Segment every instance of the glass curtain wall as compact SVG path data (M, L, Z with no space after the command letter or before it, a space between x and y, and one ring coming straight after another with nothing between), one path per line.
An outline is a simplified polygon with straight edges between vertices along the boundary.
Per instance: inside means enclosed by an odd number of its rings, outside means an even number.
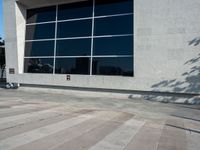
M79 2L42 8L32 9L27 10L26 39L25 43L24 72L27 73L38 73L61 74L71 74L94 75L133 76L133 7L133 0L90 0Z

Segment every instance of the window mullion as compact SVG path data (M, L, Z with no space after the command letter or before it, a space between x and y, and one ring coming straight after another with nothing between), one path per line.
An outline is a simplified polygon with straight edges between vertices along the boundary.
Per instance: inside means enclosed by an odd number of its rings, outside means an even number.
M54 44L54 56L53 69L53 74L55 74L55 70L56 66L55 68L56 55L56 51L57 45L56 46L57 42L57 27L58 13L58 5L56 5L56 16L55 29L55 37L54 41L55 39Z
M90 75L92 75L93 60L93 55L94 41L94 24L95 10L95 0L93 0L93 8L92 21L92 29L91 42L91 55L90 59L91 57L90 62Z

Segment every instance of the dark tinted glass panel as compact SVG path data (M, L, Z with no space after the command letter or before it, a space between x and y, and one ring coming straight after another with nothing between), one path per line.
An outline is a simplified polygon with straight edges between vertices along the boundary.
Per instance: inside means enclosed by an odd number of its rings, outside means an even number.
M89 0L89 1L74 3L72 3L64 5L60 5L58 8L58 20L64 20L78 18L88 17L92 17L92 15L93 7L92 9L93 4L92 0Z
M91 55L91 39L74 39L72 40L58 40L57 43L57 56L82 56Z
M114 75L129 76L133 76L133 58L131 57L127 57L123 58L119 57L117 58L93 58L93 74L96 75Z
M24 72L27 73L53 73L53 59L49 58L36 58L28 59L29 58L25 59L24 68Z
M25 45L25 56L53 56L54 54L54 41L35 41L33 42L26 42Z
M35 23L42 22L55 21L56 15L56 6L52 6L54 7L49 7L34 9L27 10L27 23Z
M133 55L133 36L124 36L122 37L113 37L95 38L94 41L94 55Z
M50 39L55 38L55 24L53 23L49 23L47 24L42 24L34 25L30 25L26 26L26 40L42 39Z
M90 18L89 20L85 20L75 21L62 22L58 23L58 32L57 36L58 38L75 37L87 36L91 36L92 26L92 21Z
M95 35L108 35L125 34L133 34L133 16L131 15L127 15L125 16L109 17L105 18L101 18L95 19Z
M133 0L96 0L95 13L96 16L107 15L119 14L126 13L133 13Z
M90 58L57 58L56 61L56 73L59 74L89 74L90 62Z

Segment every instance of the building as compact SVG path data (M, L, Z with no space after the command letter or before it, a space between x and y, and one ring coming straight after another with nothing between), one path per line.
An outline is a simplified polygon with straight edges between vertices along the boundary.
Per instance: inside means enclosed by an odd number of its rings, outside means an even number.
M186 1L180 0L79 0L4 0L4 13L6 52L7 81L13 83L75 87L109 89L140 91L150 91L179 93L200 94L200 17L199 13L200 7L200 0L190 0ZM70 79L65 78L70 75Z
M1 46L0 44L0 69L2 65L3 66L5 63L5 49L4 45Z
M4 43L2 42L0 42L0 83L3 82L5 83L6 74L5 69L5 50Z

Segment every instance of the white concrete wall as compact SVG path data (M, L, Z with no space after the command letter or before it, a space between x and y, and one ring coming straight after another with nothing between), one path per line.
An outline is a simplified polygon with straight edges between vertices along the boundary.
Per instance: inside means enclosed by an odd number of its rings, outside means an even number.
M16 11L16 5L14 1L12 0L4 0L3 2L3 6L4 22L4 26L5 32L4 30L5 36L5 41L6 61L6 69L8 73L8 68L13 68L16 70L16 74L18 74L18 57L17 40L17 34L16 29L17 31L16 20L16 14L15 9ZM9 81L11 79L9 75L7 77Z
M16 26L17 30L17 42L18 58L18 71L20 74L23 73L24 56L25 40L25 36L26 20L26 8L22 5L18 4L14 5L16 6L16 11L15 9L16 14L17 18L16 16L17 28Z
M53 85L57 85L79 87L99 88L116 89L121 89L147 91L178 92L176 93L196 93L200 94L200 17L199 13L200 7L200 0L135 0L134 5L135 10L134 27L135 32L134 39L134 63L135 77L122 77L100 76L71 75L71 81L66 81L66 75L27 74L22 74L23 66L25 23L24 18L25 8L16 4L14 0L4 0L5 29L6 39L6 54L7 68L16 68L16 75L8 75L8 82L14 82L32 84Z

